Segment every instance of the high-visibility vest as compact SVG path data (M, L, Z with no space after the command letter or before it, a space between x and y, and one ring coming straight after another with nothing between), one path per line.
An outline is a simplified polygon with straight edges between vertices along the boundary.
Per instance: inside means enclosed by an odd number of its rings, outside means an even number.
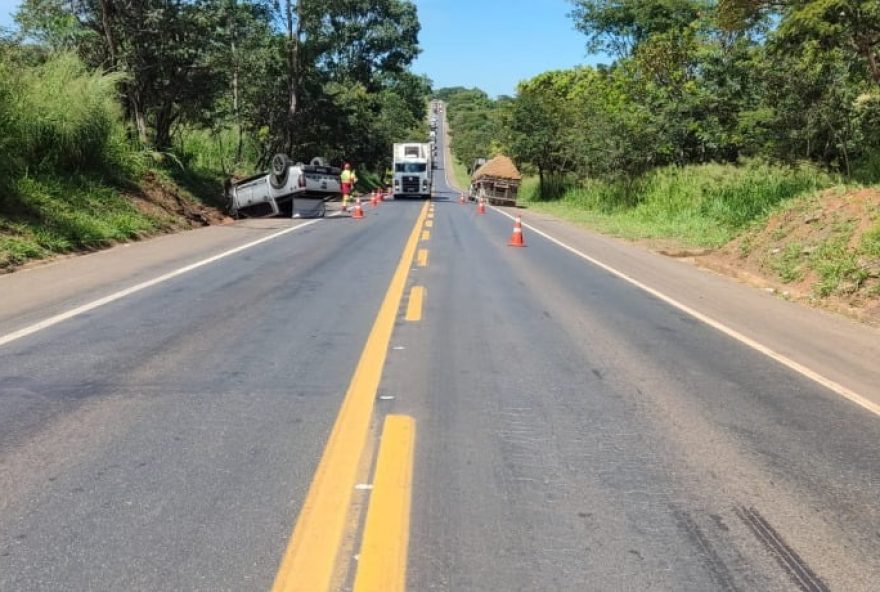
M354 171L350 170L343 170L341 174L341 182L350 184L355 182L356 177Z

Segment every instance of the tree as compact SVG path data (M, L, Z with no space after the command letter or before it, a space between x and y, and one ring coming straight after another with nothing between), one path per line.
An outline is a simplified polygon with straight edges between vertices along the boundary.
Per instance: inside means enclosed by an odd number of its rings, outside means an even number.
M123 84L127 110L135 123L141 141L163 149L170 146L172 130L180 121L191 118L210 106L224 86L224 73L209 67L208 58L214 47L215 32L221 27L220 3L212 0L131 0L124 9L115 5L114 0L83 0L76 2L61 0L26 0L16 17L26 32L57 43L73 43L90 65L124 72L127 76Z
M275 152L284 151L304 161L316 155L360 159L361 164L378 165L389 158L386 142L402 139L420 125L430 84L408 70L418 51L419 24L414 4L408 0L126 0L26 0L17 17L27 35L52 49L74 49L91 67L120 72L125 111L141 143L163 150L172 149L178 129L206 128L219 137L221 131L236 128L238 137L232 158L237 162L242 158L244 138L249 135L259 147L259 162L264 165Z
M631 55L637 47L653 35L680 31L698 19L708 8L708 3L701 0L571 0L575 7L571 14L577 28L587 36L589 51L603 51L619 57Z
M817 42L825 50L838 49L854 53L862 60L874 82L880 85L880 0L722 0L719 4L719 22L729 30L740 30L753 25L769 12L781 15L775 40L794 49L809 41Z

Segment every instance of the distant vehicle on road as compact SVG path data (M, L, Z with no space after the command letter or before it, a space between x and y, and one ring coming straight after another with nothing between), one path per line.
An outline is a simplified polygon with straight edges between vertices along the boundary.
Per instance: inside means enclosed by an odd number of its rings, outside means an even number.
M329 166L320 158L314 158L310 164L293 163L286 154L277 154L272 158L270 171L257 174L241 180L227 183L226 195L229 213L234 217L261 217L283 215L298 217L315 217L324 215L326 202L341 197L340 168Z
M431 143L396 143L393 147L393 192L395 198L406 197L417 197L430 198L432 187L433 162L431 156Z

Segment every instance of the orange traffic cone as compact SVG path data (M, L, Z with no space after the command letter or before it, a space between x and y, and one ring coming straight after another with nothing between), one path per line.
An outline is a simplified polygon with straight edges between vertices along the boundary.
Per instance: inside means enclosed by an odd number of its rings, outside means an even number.
M364 218L364 214L359 196L356 200L354 208L352 214L352 218L356 219L360 219Z
M482 215L486 213L484 201L481 197L478 201L477 209L476 213L479 215Z
M375 189L371 194L370 200L370 204L372 208L373 208L377 207L377 194Z
M516 216L512 235L508 243L508 246L519 247L525 247L524 236L523 238L521 216Z
M460 204L464 204L465 202L465 198L464 194L460 194L459 201Z

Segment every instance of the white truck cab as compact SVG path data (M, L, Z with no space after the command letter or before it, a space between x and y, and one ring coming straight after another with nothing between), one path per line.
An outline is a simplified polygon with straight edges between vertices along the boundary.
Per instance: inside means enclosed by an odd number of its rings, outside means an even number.
M393 148L393 191L395 199L402 197L417 197L430 198L432 190L432 170L431 143L396 143Z

